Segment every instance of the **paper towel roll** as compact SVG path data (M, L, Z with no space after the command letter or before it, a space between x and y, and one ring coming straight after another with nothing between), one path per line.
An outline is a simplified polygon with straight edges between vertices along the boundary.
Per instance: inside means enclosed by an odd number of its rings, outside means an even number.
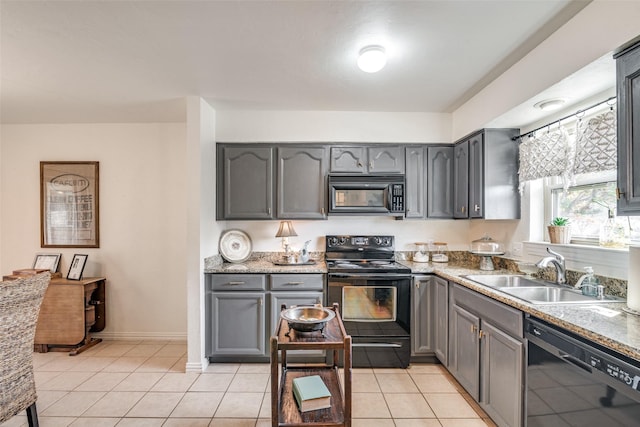
M629 263L627 289L627 305L631 310L640 311L640 246L629 246Z

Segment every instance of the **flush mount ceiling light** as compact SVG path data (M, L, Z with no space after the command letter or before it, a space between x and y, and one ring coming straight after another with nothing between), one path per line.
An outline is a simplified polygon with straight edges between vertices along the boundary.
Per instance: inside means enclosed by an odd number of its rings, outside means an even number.
M371 46L367 46L361 49L357 63L359 68L363 71L369 73L374 73L380 71L386 64L387 59L385 50L382 46L372 45Z
M558 98L556 99L550 99L541 101L535 104L534 107L546 111L554 110L560 108L561 106L565 104L566 100Z

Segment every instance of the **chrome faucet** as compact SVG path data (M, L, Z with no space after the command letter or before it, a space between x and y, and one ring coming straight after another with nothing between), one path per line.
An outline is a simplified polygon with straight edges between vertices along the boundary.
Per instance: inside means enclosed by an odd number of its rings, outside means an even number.
M556 283L561 285L566 284L566 274L565 259L562 255L547 248L547 252L553 256L545 257L536 263L537 268L545 268L549 266L549 264L553 264L556 269Z

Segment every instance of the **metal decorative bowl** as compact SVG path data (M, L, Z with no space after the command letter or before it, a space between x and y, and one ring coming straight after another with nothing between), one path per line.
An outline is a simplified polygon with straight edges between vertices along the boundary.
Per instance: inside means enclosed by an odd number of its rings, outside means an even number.
M335 317L334 311L323 307L305 306L301 306L299 307L292 307L281 312L281 317L287 321L290 329L293 329L300 332L310 332L324 329L326 323Z

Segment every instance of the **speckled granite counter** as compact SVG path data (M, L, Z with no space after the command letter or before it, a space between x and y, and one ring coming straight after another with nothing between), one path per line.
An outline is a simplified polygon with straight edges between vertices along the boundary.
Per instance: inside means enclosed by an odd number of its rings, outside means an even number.
M503 269L489 272L452 264L434 264L430 264L433 273L502 302L548 322L576 333L594 342L617 351L640 362L640 316L636 316L623 311L626 303L568 304L531 304L491 288L466 279L462 276L473 274L511 274L515 272ZM410 267L415 274L426 273L429 268L425 264L402 261L402 263Z
M205 273L253 273L258 274L281 273L327 273L326 265L324 261L324 254L311 253L311 259L316 262L314 264L294 265L275 265L273 262L278 260L278 257L282 254L274 253L253 253L250 259L241 263L233 263L223 262L222 258L218 255L205 259Z
M557 304L551 305L531 304L491 288L466 279L462 276L473 274L512 274L518 271L507 262L497 261L496 271L482 271L476 268L477 263L419 263L402 260L400 262L410 268L413 274L434 274L455 282L534 316L578 334L606 347L613 349L640 362L640 317L622 311L625 303L585 304ZM323 253L312 253L311 258L317 261L311 265L278 266L273 264L279 254L272 253L254 253L248 261L236 264L223 262L219 255L205 259L205 273L253 273L258 274L281 273L326 273L327 271ZM611 310L615 315L610 317L601 308Z

